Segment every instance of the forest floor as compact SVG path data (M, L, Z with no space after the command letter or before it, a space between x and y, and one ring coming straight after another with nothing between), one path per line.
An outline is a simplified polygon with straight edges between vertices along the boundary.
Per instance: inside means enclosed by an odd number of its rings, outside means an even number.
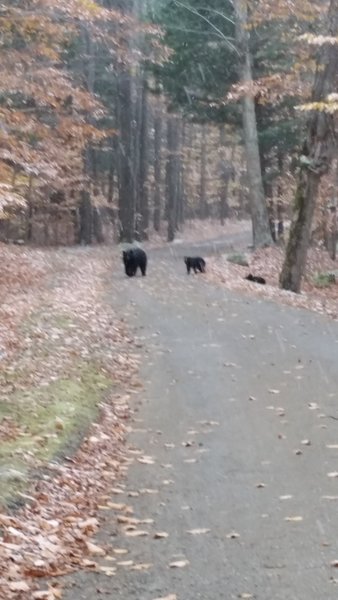
M201 232L190 231L190 248L183 244L174 261L172 251L152 250L149 277L133 280L124 277L118 249L82 248L45 250L0 246L1 263L0 399L0 491L4 507L0 519L3 536L0 540L0 597L43 600L91 598L106 596L150 600L156 597L183 600L223 597L213 585L201 595L191 578L197 578L195 569L183 583L163 562L155 578L153 568L155 545L173 537L167 548L178 571L188 565L187 558L173 555L185 551L177 538L184 514L190 514L186 526L202 558L210 549L202 540L212 527L205 526L205 514L193 515L188 507L198 494L198 478L209 478L208 471L197 474L190 492L184 488L185 470L204 457L204 441L195 439L211 434L217 447L221 442L214 434L223 418L217 405L204 406L204 398L212 394L217 399L230 374L235 389L226 392L234 406L238 395L255 399L261 394L260 376L271 383L267 394L278 394L286 382L276 384L269 367L259 376L251 366L251 381L242 383L247 391L237 389L236 372L245 359L236 356L239 347L256 343L264 315L260 299L248 309L248 295L271 296L273 285L259 286L242 280L248 270L229 263L222 257L209 257L207 277L186 279L181 253L195 249L194 241L202 238ZM310 336L318 345L317 371L334 415L332 375L320 353L322 346L312 318L304 316L309 320ZM267 261L258 254L251 256L256 274L264 274L272 284L279 251L266 250ZM170 513L175 460L186 464L178 478L183 478L178 490L179 514ZM248 238L240 236L242 228L230 227L224 231L241 252L245 252ZM205 372L209 355L223 347L221 370ZM60 575L80 569L89 570L89 578L48 580L48 575ZM284 314L277 319L291 319L293 328L302 328L303 313ZM217 337L227 321L231 323L228 349ZM243 299L225 296L219 285L244 291ZM239 333L246 311L254 311L244 322L253 324L254 334ZM165 528L149 533L149 528L162 510ZM316 382L307 402L307 410L319 410L315 397ZM225 597L256 597L250 592L235 589ZM191 347L209 353L195 365ZM131 502L141 503L137 510L153 512L136 519ZM123 478L130 467L135 477L126 484ZM216 480L209 484L220 495L225 495ZM312 307L323 311L323 302L316 297ZM205 236L218 238L219 232L210 227ZM239 538L235 530L225 533L226 540ZM296 370L297 393L304 372ZM302 358L292 368L300 369L306 366ZM277 333L279 353L285 342ZM233 438L234 432L222 430L222 436ZM169 456L174 447L179 453L174 461ZM281 407L272 407L278 416L283 417ZM156 403L161 399L165 402L159 413ZM198 387L189 388L191 380L197 379ZM278 439L286 439L281 425ZM335 341L331 334L326 353ZM216 460L227 460L223 450ZM176 597L175 584L183 591ZM182 419L177 431L173 422ZM153 445L159 457L151 456ZM189 331L179 329L187 322ZM131 574L135 575L130 587L128 581ZM220 381L217 390L211 380ZM103 534L98 525L105 522ZM117 573L119 582L111 584ZM257 480L264 475L256 470ZM285 596L272 594L276 600ZM156 475L151 471L157 462ZM141 440L146 435L146 448Z

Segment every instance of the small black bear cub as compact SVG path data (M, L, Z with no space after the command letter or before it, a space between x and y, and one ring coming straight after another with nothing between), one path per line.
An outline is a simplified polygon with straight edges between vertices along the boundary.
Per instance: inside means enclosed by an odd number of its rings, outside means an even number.
M130 248L130 249L123 251L123 255L122 257L125 269L126 276L132 277L136 275L137 268L140 268L143 277L146 275L147 260L147 256L144 250L140 248Z
M251 273L244 278L246 279L253 282L261 284L266 284L266 280L262 277L258 276L253 276Z
M186 265L187 269L187 273L190 274L190 270L193 269L195 274L199 271L202 273L206 272L205 271L206 263L204 259L200 257L184 257L184 261Z

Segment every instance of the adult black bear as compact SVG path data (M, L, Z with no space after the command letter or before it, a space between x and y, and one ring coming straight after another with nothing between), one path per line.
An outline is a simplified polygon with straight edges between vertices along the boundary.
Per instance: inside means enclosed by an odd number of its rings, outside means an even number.
M141 270L142 276L146 276L147 260L147 256L144 250L140 248L130 248L130 249L123 251L123 257L122 255L126 275L130 277L135 276L138 268Z
M200 257L184 257L184 261L186 265L187 269L187 273L190 274L190 270L193 269L196 274L198 270L202 273L206 272L205 271L206 263L204 259Z
M258 276L253 276L251 273L244 278L247 279L247 280L261 284L266 284L266 280L262 277Z

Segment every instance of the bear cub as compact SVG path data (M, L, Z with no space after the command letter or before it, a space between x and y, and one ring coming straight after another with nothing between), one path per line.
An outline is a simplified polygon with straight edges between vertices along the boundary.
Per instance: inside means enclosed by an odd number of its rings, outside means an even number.
M135 276L138 268L141 270L142 276L146 276L147 260L147 256L144 250L140 248L130 248L130 249L123 251L122 259L124 264L125 272L127 276L131 277Z
M261 284L266 284L266 280L262 277L258 276L254 276L250 273L244 278L246 279L253 282Z
M187 273L190 274L190 270L193 269L194 273L197 273L199 271L202 273L206 272L205 271L206 263L204 259L200 257L184 257L184 261L186 265L187 269Z

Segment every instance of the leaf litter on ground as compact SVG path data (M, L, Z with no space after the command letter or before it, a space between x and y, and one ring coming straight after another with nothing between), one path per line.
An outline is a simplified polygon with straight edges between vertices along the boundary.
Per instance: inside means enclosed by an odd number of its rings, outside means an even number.
M108 503L111 495L125 494L125 487L116 483L120 473L124 473L131 460L124 442L127 431L125 420L129 413L128 402L131 393L141 388L136 378L139 361L125 323L118 319L111 304L106 301L104 278L111 261L110 250L104 248L90 249L52 249L44 250L8 247L0 244L1 269L0 288L0 317L5 326L0 329L0 350L1 354L0 387L10 400L14 387L8 383L16 372L16 389L25 394L32 388L45 390L58 379L77 376L79 361L83 366L94 360L99 371L115 385L114 391L110 392L104 384L97 418L75 455L67 458L63 464L34 459L33 453L22 453L29 469L43 468L43 478L27 481L27 492L21 494L26 503L11 516L3 508L0 517L2 535L0 539L0 597L10 600L19 596L21 600L62 598L60 588L54 585L41 590L40 579L61 575L81 569L98 569L110 576L115 573L115 567L97 567L92 557L106 558L106 549L96 544L93 538L98 529L97 512L101 509L129 513L129 507L123 503ZM0 421L0 438L21 441L22 429L12 416ZM64 415L55 414L53 437L63 433L65 426ZM113 554L119 555L128 551L116 548ZM117 386L125 390L120 394ZM24 324L25 336L21 333Z

